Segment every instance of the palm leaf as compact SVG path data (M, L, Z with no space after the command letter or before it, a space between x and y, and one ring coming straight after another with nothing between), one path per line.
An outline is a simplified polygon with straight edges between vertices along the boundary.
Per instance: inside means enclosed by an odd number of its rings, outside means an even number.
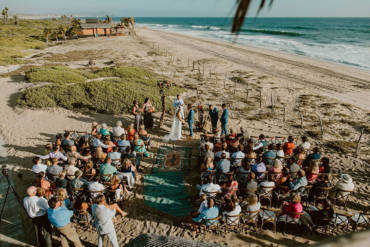
M234 33L239 33L242 27L248 10L250 6L252 0L237 0L237 9L233 20L232 31ZM267 0L261 0L259 7L257 11L257 16L261 10L265 7L265 2L266 4ZM270 0L269 7L271 7L273 3L274 0Z

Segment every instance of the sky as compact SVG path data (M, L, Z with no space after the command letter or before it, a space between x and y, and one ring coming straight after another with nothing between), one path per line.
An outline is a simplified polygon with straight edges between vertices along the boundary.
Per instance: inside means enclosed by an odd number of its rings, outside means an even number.
M23 14L61 14L87 16L106 16L104 15L119 16L152 17L231 17L233 14L236 0L0 0L0 8L7 6L10 13ZM261 17L370 17L370 0L275 0L272 8L263 11L258 15ZM256 16L256 11L259 0L253 0L253 5L251 10L249 11L248 16L252 17Z

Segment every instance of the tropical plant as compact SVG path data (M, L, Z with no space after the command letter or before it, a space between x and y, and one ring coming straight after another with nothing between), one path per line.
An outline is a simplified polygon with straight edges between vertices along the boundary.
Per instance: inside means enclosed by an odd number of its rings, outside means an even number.
M112 17L108 16L106 16L106 18L104 22L105 23L109 23L109 25L112 21Z
M2 10L2 14L5 22L6 21L8 20L8 9L9 11L8 7L6 7Z
M63 39L66 40L67 38L66 34L68 30L68 28L66 26L62 25L61 24L58 28L58 32L61 36L62 34Z
M52 32L52 30L50 28L46 27L47 28L44 28L43 33L47 46L49 43L49 38Z
M18 25L19 20L18 22L18 16L14 16L14 24L17 25Z
M241 29L243 24L252 0L237 0L237 9L233 20L232 31L234 33L239 33L239 32ZM260 4L257 11L257 14L265 7L266 3L269 0L260 0ZM269 5L271 7L273 3L274 0L270 0Z

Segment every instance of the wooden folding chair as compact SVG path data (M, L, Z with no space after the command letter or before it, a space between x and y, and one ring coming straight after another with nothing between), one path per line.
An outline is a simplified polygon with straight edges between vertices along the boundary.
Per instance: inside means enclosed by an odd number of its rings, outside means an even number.
M202 221L200 227L202 228L206 231L218 233L220 233L223 231L220 228L220 219L221 221L222 216L218 216L218 217L210 219L206 219Z
M321 191L322 191L317 197L315 194L314 199L314 205L317 206L319 202L321 202L327 199L328 199L330 191L332 190L332 187L319 187L318 190Z
M71 191L71 196L74 201L75 199L83 194L84 190L83 188L72 188Z
M90 203L94 203L94 198L95 198L100 194L104 194L105 192L105 190L101 190L99 191L89 191L89 199Z
M240 219L242 215L243 214L239 214L234 216L225 215L224 222L224 228L225 232L232 231L238 233L240 233L241 228L240 225L241 225L240 221L241 221Z
M353 230L355 230L359 227L366 229L369 228L370 224L370 213L368 212L363 212L365 211L358 213L351 217L351 221L353 222L353 227L352 225Z
M241 218L243 226L245 227L245 231L247 231L247 229L248 225L252 224L254 227L256 232L258 232L258 226L259 216L260 210L256 210L256 211L245 212L242 216ZM247 213L248 213L248 215L244 214ZM250 216L251 215L253 216Z
M106 185L110 183L112 176L112 174L102 174L104 175L100 175L100 180L102 184Z
M339 232L340 230L344 231L348 231L350 224L350 220L354 215L353 213L349 213L336 211L334 214L333 218L329 223L328 227L326 228L331 228L332 230L332 232L337 231Z
M282 209L275 208L271 208L261 207L260 215L261 221L261 231L266 223L272 223L273 225L274 232L276 233L276 231L277 217L281 210Z
M259 197L259 200L262 204L262 200L268 200L269 204L269 207L271 207L272 200L273 194L273 193L275 186L263 186L260 188L265 189L262 193L258 193Z
M303 204L307 207L309 204L309 196L310 190L311 190L313 186L311 185L306 185L308 186L304 186L304 188L303 192L300 193L301 198L302 202L302 204Z
M333 203L334 207L335 205L339 206L338 203L341 202L344 204L344 208L347 209L347 203L351 195L354 191L355 190L343 190L337 189L336 193L335 194L335 198L333 199Z

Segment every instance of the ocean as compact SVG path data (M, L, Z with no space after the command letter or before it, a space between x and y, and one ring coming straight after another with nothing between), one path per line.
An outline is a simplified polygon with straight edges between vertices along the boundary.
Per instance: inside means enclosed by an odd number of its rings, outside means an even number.
M136 18L137 26L147 26L148 28L162 30L200 37L209 38L230 42L234 42L263 48L278 51L305 56L312 58L344 64L355 67L370 70L370 18L248 18L245 23L240 33L237 37L230 32L232 22L232 18ZM119 21L120 18L113 18L114 21Z

